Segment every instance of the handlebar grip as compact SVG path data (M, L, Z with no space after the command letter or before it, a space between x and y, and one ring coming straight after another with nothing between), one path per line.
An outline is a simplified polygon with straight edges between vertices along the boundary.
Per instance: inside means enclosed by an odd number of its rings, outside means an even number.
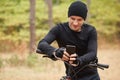
M36 53L44 54L40 49L38 49L37 48Z
M49 57L43 53L40 49L37 49L36 52L37 53L45 55L42 57Z
M96 65L104 68L109 68L109 65L105 64L96 63L98 64Z

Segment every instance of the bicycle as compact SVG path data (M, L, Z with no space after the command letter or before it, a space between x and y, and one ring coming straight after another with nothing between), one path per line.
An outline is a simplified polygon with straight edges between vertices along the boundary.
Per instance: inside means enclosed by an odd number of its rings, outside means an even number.
M95 59L95 60L91 62L88 64L87 64L84 66L72 76L72 77L76 76L77 73L86 67L94 68L98 68L102 70L109 68L109 65L108 64L104 64L98 63L98 59ZM70 76L61 76L63 77L59 80L71 80L71 77ZM50 57L41 52L42 51L38 49L37 48L36 53L43 54L45 55L42 57L46 57L48 58ZM66 61L65 63L67 63L69 65Z

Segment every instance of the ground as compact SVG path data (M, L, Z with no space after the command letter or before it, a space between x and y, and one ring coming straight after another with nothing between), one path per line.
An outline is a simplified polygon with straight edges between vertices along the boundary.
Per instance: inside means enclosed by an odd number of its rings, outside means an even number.
M60 61L55 62L51 61L50 62L50 63L46 65L42 65L42 63L40 67L39 65L39 69L37 68L30 68L22 66L23 67L18 66L20 67L4 67L0 72L0 80L59 80L60 77L64 75L64 67L62 62ZM119 76L120 72L120 63L119 65L120 57L120 50L118 49L100 49L98 52L99 62L102 63L109 64L110 68L109 66L109 69L107 69L103 70L99 69L99 75L100 73L101 80L120 80Z

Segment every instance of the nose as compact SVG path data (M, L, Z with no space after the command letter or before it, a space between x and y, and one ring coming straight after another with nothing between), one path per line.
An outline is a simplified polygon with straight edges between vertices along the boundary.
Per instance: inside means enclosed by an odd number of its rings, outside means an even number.
M73 23L74 25L78 25L78 21L76 20L74 20Z

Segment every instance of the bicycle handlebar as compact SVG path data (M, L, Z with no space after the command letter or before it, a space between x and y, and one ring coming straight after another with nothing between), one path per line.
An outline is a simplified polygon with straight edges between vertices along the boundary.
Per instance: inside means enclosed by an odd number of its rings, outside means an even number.
M97 63L91 63L89 64L88 65L88 66L93 67L97 67L103 70L104 70L105 67L106 69L109 68L109 65L105 64ZM37 48L36 53L44 54L46 53L43 53L39 48L38 50ZM42 57L49 57L46 55L44 56Z
M37 48L36 53L44 54L40 49L38 49Z
M90 67L96 67L102 69L103 71L105 67L106 69L109 68L109 65L105 64L97 63L91 63L87 65Z
M109 68L109 65L105 64L103 64L97 63L97 66L100 66L105 68Z

